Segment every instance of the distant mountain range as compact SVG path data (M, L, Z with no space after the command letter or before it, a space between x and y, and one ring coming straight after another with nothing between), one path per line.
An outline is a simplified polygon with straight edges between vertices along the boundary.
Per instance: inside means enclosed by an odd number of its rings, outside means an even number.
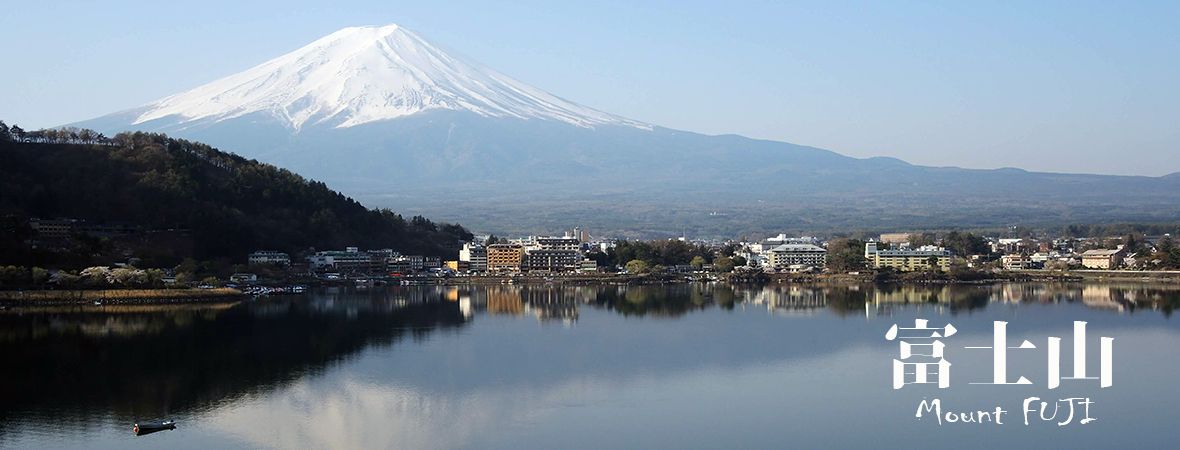
M1011 169L984 170L917 166L892 158L853 158L822 149L732 135L712 136L658 127L579 105L447 52L399 25L347 28L250 69L143 106L71 125L112 133L127 130L157 131L204 142L324 181L371 204L463 223L485 232L542 234L581 224L602 234L731 236L744 233L931 227L980 227L1071 222L1175 220L1180 217L1180 175L1141 177L1040 173Z

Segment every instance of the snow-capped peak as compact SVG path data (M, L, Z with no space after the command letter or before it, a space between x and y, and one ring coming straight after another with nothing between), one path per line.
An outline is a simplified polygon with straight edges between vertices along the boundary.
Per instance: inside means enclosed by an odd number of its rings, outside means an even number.
M619 117L562 99L483 66L449 54L410 31L397 25L344 28L304 47L244 71L147 105L134 124L172 117L182 122L220 121L255 113L268 113L297 130L308 124L324 124L341 128L402 117L429 110L464 110L486 116L563 121L578 126L617 125L645 128L649 125Z

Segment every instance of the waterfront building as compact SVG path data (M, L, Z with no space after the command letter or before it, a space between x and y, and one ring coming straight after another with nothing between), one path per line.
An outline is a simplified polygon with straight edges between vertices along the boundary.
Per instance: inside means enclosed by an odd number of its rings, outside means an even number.
M1043 266L1044 264L1052 259L1061 257L1055 252L1038 252L1029 256L1031 263L1038 266Z
M597 261L589 259L583 259L578 265L577 272L582 273L595 273L599 271Z
M363 272L368 272L376 270L384 270L386 265L386 259L379 253L360 252L357 247L348 247L343 251L318 251L307 259L311 267L314 271Z
M458 260L468 263L469 270L473 272L486 272L488 269L487 251L486 247L470 244L472 243L464 243L463 248L459 250Z
M566 272L576 270L581 259L581 255L577 250L563 249L543 249L533 249L525 252L522 258L521 269L525 271Z
M1031 256L1019 254L1007 254L1000 257L1002 268L1006 270L1020 270L1032 268L1032 261Z
M1082 253L1081 258L1082 266L1091 269L1102 269L1106 270L1119 268L1122 263L1124 252L1121 245L1118 249L1110 249L1088 250Z
M524 252L524 247L520 244L513 243L509 244L495 244L487 246L487 270L490 272L515 272L520 271Z
M949 270L951 253L944 248L930 245L912 249L879 249L876 242L866 242L865 257L873 268L890 268L900 271L911 271L937 269L942 270Z
M407 274L413 272L409 261L398 257L387 262L386 269L389 274Z
M391 258L390 262L399 266L399 268L403 268L408 269L402 272L419 272L424 270L426 266L425 257L420 255L398 255Z
M783 244L765 251L767 266L776 270L787 269L792 266L806 266L818 268L824 267L826 259L826 249L812 244Z
M423 266L425 270L441 268L441 258L433 256L426 256L422 258Z
M470 270L470 262L466 261L458 260L448 260L444 262L444 267L453 271L458 272L466 272Z

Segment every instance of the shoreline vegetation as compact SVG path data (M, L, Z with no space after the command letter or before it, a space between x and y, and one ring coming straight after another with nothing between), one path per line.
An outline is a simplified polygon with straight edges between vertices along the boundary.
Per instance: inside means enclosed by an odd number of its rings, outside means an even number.
M243 297L243 292L233 288L224 287L210 289L188 288L136 288L124 289L18 290L0 291L0 305L55 305L92 304L96 302L103 304L152 304L221 301Z
M479 276L446 278L409 278L391 281L381 280L377 284L443 285L552 284L583 285L603 284L626 285L690 283L695 282L716 282L734 284L779 284L824 285L890 284L907 285L952 284L991 284L1015 282L1060 282L1119 281L1152 284L1180 283L1180 271L1123 271L1077 270L1073 271L1027 271L992 273L979 273L972 277L954 277L946 273L891 273L887 272L851 274L786 274L736 273L713 276L697 274L649 274L637 275L615 274L573 275L568 274ZM227 287L212 288L130 288L126 289L16 290L0 291L0 306L52 306L75 305L144 305L207 303L221 303L243 299L250 296L239 289ZM311 283L322 286L348 286L354 284L350 279L334 283Z

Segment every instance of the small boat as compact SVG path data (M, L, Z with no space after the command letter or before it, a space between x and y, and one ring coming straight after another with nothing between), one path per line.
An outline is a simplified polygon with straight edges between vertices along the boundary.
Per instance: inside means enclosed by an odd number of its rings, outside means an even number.
M151 421L133 424L133 432L137 435L143 435L165 430L172 430L176 428L174 420L165 420L163 421Z

